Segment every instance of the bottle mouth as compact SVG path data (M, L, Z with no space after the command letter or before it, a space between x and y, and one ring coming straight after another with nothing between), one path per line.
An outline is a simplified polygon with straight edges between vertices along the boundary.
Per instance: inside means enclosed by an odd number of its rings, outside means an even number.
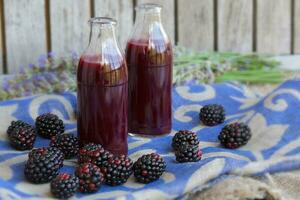
M137 8L134 9L138 10L140 9L149 10L161 10L162 8L162 6L158 4L152 3L143 3L145 4L141 4L135 7Z
M116 25L117 23L117 21L115 19L107 17L96 17L89 19L88 23L89 22L90 24L94 24L107 25Z

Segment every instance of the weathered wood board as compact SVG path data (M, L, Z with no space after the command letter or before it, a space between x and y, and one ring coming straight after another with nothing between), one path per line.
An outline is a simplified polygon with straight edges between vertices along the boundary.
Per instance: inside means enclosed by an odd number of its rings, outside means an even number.
M46 43L45 1L37 0L4 0L5 18L5 34L6 38L7 60L7 65L9 73L17 72L21 66L26 66L30 63L35 62L40 54L46 53L47 48Z
M78 54L82 53L88 44L88 39L90 31L90 28L88 24L88 21L91 16L90 7L90 1L74 0L63 0L65 1L57 0L50 0L50 10L51 32L51 46L52 50L59 55L63 55L68 54L73 51L78 53Z
M214 0L189 0L188 2L184 0L178 0L178 44L186 47L195 49L200 50L214 50L214 17L213 13L214 8L213 6Z
M120 0L116 1L106 0L95 0L94 3L94 10L95 16L100 17L111 17L117 20L117 23L116 34L121 45L123 49L124 48L127 40L131 32L133 24L133 1L127 1Z
M257 52L263 53L280 54L289 54L291 51L291 0L257 0L257 34L256 38L257 38L256 44L257 48Z
M252 21L253 15L253 5L252 1L246 0L240 0L238 1L234 0L219 0L218 3L218 50L221 51L247 52L251 52L253 44L252 37L253 25Z

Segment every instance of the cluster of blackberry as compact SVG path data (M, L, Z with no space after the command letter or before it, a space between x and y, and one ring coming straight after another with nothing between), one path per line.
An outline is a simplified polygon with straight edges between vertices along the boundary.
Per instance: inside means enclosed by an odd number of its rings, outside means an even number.
M79 152L78 163L83 165L88 163L99 168L101 173L104 178L104 183L108 185L113 186L120 185L126 182L133 172L138 182L147 183L157 180L162 174L165 170L166 164L162 157L155 153L144 155L138 159L135 163L128 157L124 155L114 155L108 151L104 149L101 145L97 144L89 143L84 146ZM83 180L79 182L82 184L82 188L88 188L84 186L87 181ZM84 190L89 192L89 189ZM86 177L85 175L81 177Z
M79 179L77 176L64 173L59 174L59 170L63 167L63 163L64 159L68 159L77 156L79 149L79 143L78 138L70 134L64 134L64 125L62 120L57 116L50 113L40 115L36 118L34 126L20 120L16 121L12 121L7 130L8 139L12 147L18 150L29 150L33 148L37 135L39 135L47 139L51 139L49 147L43 147L32 150L28 155L28 159L25 164L24 173L27 180L32 183L39 184L51 182L51 191L54 197L64 199L73 196L79 187Z
M158 154L152 153L141 156L135 163L128 157L124 155L114 155L110 152L106 150L99 144L89 143L80 148L78 138L71 134L64 134L64 125L62 120L55 115L50 113L46 113L37 117L35 123L35 127L23 121L12 121L7 130L7 133L11 146L18 150L29 150L33 148L37 134L50 140L49 147L45 147L34 149L28 154L28 159L25 165L24 172L26 179L31 182L37 184L51 182L51 191L54 197L64 199L71 197L78 191L83 192L97 192L103 183L112 186L120 185L126 182L133 173L138 182L143 183L149 183L158 180L164 172L166 168L166 164L163 158ZM172 146L175 152L177 162L196 162L200 160L202 156L202 152L199 146L199 140L196 133L186 130L181 130L175 134L172 140ZM235 122L224 126L218 137L222 145L227 148L237 148L247 143L251 137L251 130L246 124ZM199 117L202 123L208 126L214 126L223 123L225 119L225 110L221 105L211 104L203 107L200 111ZM62 168L64 159L72 158L78 156L78 166L76 167L75 174L59 173L60 168Z
M51 182L50 185L51 192L55 198L66 199L74 195L77 191L86 193L98 191L102 184L106 184L112 186L120 185L126 182L133 172L138 182L147 183L157 180L165 170L166 164L163 159L157 154L148 154L141 157L134 163L130 158L124 155L114 155L110 152L106 150L99 144L89 143L80 148L78 138L71 134L64 134L64 126L63 121L53 114L48 113L36 117L35 127L23 121L13 121L7 129L7 133L11 146L19 150L29 150L33 148L36 137L38 135L50 140L49 147L43 147L34 149L29 153L27 162L25 163L24 174L27 180L32 183L39 184ZM78 165L75 170L75 174L59 173L59 171L63 166L64 159L69 159L78 156Z
M199 146L199 141L196 133L186 130L181 130L176 133L172 140L172 146L175 152L176 160L179 162L195 162L201 160L202 153L198 146ZM243 123L235 122L236 123L229 124L223 127L218 137L219 141L225 148L229 148L233 149L244 145L248 142L251 137L251 130L247 125ZM225 121L225 110L222 105L216 104L210 104L201 108L199 115L200 121L205 125L209 126L213 126L221 124Z
M226 148L234 149L244 145L250 140L251 136L251 131L249 127L245 124L240 122L236 122L234 123L228 124L223 127L218 137L219 140L222 145ZM209 126L214 126L223 123L225 120L225 110L222 105L215 104L211 104L205 106L201 108L199 116L200 119L203 124Z
M12 147L18 150L29 150L33 148L36 137L38 133L41 137L49 138L53 136L56 136L64 132L64 125L62 120L60 119L55 115L50 113L46 113L37 117L35 123L35 127L27 123L20 120L16 121L12 121L9 127L8 126L7 132L8 138Z

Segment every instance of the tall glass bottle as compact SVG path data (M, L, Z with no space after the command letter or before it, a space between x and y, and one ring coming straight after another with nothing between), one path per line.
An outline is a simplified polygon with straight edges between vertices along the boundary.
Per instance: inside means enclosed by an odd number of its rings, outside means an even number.
M126 58L128 66L129 78L128 101L129 99L128 122L129 133L140 135L161 135L170 133L172 125L172 48L169 40L161 22L161 6L154 4L142 4L136 8L137 14L133 32L127 44L126 53Z
M115 29L116 21L110 18L98 17L90 19L89 23L91 27L88 47L81 56L77 70L78 102L78 120L77 125L79 137L81 144L92 142L101 144L108 150L116 154L127 154L128 149L127 140L127 116L128 102L127 98L128 92L128 74L124 54L120 51L115 35Z

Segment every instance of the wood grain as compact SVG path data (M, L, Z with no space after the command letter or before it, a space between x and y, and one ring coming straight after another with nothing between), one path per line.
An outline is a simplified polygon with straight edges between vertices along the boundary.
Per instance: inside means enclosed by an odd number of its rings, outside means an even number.
M3 18L2 20L2 14L4 13L1 13L3 9L3 0L0 0L0 74L4 73L3 72L4 66L3 67L4 62L3 64L4 60L4 52L3 50L4 46L2 42L3 42L3 38L2 31L3 33L2 26L3 28L2 22Z
M40 0L4 0L5 18L5 29L6 39L7 57L7 61L8 73L17 72L21 66L26 66L30 63L35 62L40 54L46 53L46 38L45 15L45 2Z
M294 8L294 53L295 53L299 54L300 52L300 0L294 0L295 3Z
M213 4L213 0L189 0L188 2L184 0L178 0L178 44L186 47L195 49L200 50L214 50L214 27Z
M219 0L218 3L218 50L221 51L247 52L252 52L252 33L253 29L252 22L253 10L252 5L253 5L252 1L248 0L238 0L240 1L232 0Z
M257 42L256 44L258 52L262 53L283 54L287 54L291 52L291 0L257 0Z
M170 38L171 41L174 45L175 37L175 14L174 16L175 10L175 4L174 0L138 0L137 3L137 5L144 3L154 3L162 5L162 22L165 29L167 33Z
M95 16L101 17L111 17L117 20L117 25L116 34L121 45L123 49L124 48L127 40L131 32L133 24L133 1L129 0L123 1L125 0L114 0L116 1L108 0L95 0L94 3L94 10Z
M90 31L90 28L88 24L88 21L91 15L89 1L75 0L63 0L65 1L57 0L50 0L50 10L51 32L51 42L52 50L59 55L64 55L69 54L72 50L80 54L84 51L88 44L88 39Z

